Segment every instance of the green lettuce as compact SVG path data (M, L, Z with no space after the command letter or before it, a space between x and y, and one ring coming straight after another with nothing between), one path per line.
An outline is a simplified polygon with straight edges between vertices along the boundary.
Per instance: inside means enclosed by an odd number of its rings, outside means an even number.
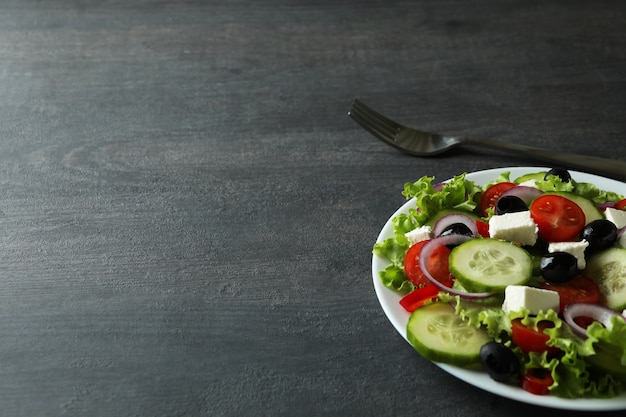
M442 210L448 210L452 209L473 212L477 205L478 199L482 189L473 182L465 179L465 173L455 177L451 180L436 187L432 183L434 177L425 176L413 183L406 183L402 194L408 199L415 198L416 202L415 211L409 214L415 222L417 226L423 225L430 218Z
M588 338L585 342L592 345L598 345L611 353L621 366L626 367L626 322L622 316L611 317L610 326L605 327L598 322L594 322L588 327L587 332Z
M565 183L559 176L551 175L546 179L535 181L535 187L545 192L568 192L576 194L586 198L598 204L609 202L615 202L621 200L623 196L614 192L602 190L593 184L584 182L577 182L573 179Z
M510 174L509 170L504 172L500 173L498 177L493 181L489 182L484 185L483 189L486 190L491 186L502 182L512 182L510 178Z
M379 272L380 279L384 286L391 289L402 293L406 293L410 292L414 289L414 285L407 279L403 265L404 257L408 248L408 240L403 236L404 239L400 242L394 238L389 238L375 245L373 252L382 256L388 259L390 263L384 270Z

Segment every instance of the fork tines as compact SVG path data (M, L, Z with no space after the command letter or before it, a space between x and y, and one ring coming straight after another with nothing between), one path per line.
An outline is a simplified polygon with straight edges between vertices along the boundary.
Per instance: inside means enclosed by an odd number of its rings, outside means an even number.
M352 119L373 135L387 142L392 142L395 140L396 136L403 126L379 113L375 111L357 99L355 99L348 114Z

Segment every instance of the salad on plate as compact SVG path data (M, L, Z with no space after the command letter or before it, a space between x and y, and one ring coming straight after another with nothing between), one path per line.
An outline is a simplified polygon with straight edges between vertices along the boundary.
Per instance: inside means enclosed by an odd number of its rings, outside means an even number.
M399 310L387 311L388 316L403 312L407 317L403 335L422 356L444 366L488 375L490 381L507 389L523 390L525 395L570 399L604 399L620 397L626 387L626 200L620 192L601 188L591 182L578 181L565 169L555 168L515 174L516 169L504 170L480 184L463 173L442 184L427 176L405 185L403 193L409 202L391 218L386 236L381 235L372 249L376 258L378 286L397 295Z

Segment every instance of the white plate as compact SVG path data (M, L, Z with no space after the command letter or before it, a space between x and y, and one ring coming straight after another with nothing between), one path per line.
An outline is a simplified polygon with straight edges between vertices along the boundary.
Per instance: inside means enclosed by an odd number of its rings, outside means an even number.
M533 395L517 387L493 381L484 371L470 370L440 363L434 363L439 367L450 374L470 384L487 391L507 398L540 406L576 410L593 410L597 411L626 409L626 392L618 397L607 399L566 399L548 395L544 396ZM374 254L372 262L373 281L376 293L383 310L397 331L406 339L406 325L410 315L399 305L400 295L382 285L378 272L388 266L388 260ZM466 178L482 185L497 178L500 173L510 171L512 180L524 174L548 170L544 167L513 167L507 168L486 170L468 174ZM614 191L621 194L626 195L626 184L618 181L594 175L573 171L569 172L577 182L590 182L602 189ZM414 201L409 201L394 213L384 226L378 237L377 242L393 236L392 218L401 213L407 213L409 208L414 206Z

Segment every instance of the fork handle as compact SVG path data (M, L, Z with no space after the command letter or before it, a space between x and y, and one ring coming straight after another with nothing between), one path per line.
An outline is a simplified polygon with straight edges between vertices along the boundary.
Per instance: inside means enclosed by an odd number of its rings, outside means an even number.
M508 143L486 139L476 138L464 138L460 141L469 145L482 146L525 155L538 160L556 164L563 167L568 167L577 168L589 172L600 174L622 180L626 180L626 163L622 161L564 152L558 152L537 147Z

